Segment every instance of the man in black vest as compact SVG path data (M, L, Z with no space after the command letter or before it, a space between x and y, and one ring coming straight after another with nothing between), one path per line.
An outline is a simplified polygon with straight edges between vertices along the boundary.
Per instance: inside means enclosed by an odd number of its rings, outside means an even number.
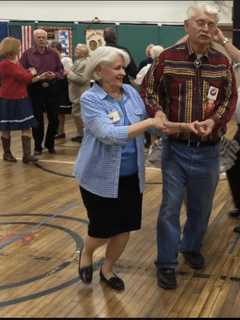
M137 74L137 67L131 54L127 48L120 46L117 43L117 37L116 33L113 29L109 28L106 28L104 31L104 38L106 45L107 46L111 46L119 48L124 50L128 53L130 58L130 62L125 71L126 71L126 75L124 78L123 82L126 83L131 84L131 79L135 79Z

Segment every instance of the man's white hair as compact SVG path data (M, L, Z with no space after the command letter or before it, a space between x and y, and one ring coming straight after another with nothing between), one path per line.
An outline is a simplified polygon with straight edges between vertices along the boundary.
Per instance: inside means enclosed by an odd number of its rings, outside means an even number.
M89 53L89 50L87 45L82 43L78 43L75 48L76 50L76 48L80 49L85 52Z
M187 18L190 19L196 16L197 16L198 12L201 11L207 14L215 17L216 22L220 21L219 20L219 9L215 6L209 4L203 3L199 3L194 5L193 5L188 8L187 11Z
M33 32L33 36L35 36L39 33L44 33L47 37L47 32L43 29L38 28L40 29L35 29Z
M121 49L119 49L115 47L108 46L104 46L98 48L93 52L88 61L85 71L85 77L90 80L92 79L95 80L100 80L100 78L96 71L97 66L101 64L111 65L115 61L117 57L121 56L123 59L124 63L124 67L125 67L129 64L130 60L129 56L127 52Z
M164 49L163 47L159 45L156 45L152 47L152 50L151 55L152 59L156 59Z

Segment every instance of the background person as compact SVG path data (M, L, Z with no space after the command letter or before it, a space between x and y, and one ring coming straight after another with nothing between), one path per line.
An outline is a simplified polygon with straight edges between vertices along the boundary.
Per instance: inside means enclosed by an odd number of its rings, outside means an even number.
M233 164L229 170L227 170L227 177L229 184L234 204L235 208L228 213L232 217L240 218L240 151L238 151L233 162ZM233 45L229 40L229 39L225 37L222 31L217 27L217 31L213 39L218 43L223 46L229 56L235 64L240 64L240 50ZM238 65L236 65L236 70L238 82L238 95L237 112L236 116L237 124L237 130L235 134L232 142L237 142L240 146L240 85L239 76ZM235 231L240 232L240 225L235 227Z
M128 54L130 58L130 62L126 68L126 74L124 77L123 83L132 84L133 81L136 77L137 71L137 67L135 62L129 50L126 48L119 45L118 46L117 39L117 35L115 31L111 28L108 28L104 29L104 39L107 47L108 46L112 46L126 51Z
M64 77L63 79L59 79L57 80L58 92L58 96L59 103L58 101L59 106L58 117L58 132L55 136L55 139L61 139L66 137L65 131L64 126L65 128L65 115L67 114L71 114L71 103L69 99L67 75L73 64L71 58L66 56L63 52L62 46L60 42L56 41L52 41L50 45L51 48L56 51L57 55L58 54L64 69Z
M146 57L146 58L142 60L139 64L138 68L138 72L144 67L149 64L152 64L153 60L152 55L152 49L155 45L151 43L146 47L145 51Z
M75 48L75 57L76 59L72 67L69 71L67 75L68 80L69 84L69 97L72 104L72 115L77 132L76 136L71 139L74 143L75 142L81 143L83 136L83 123L81 117L81 113L80 98L82 94L90 87L90 81L85 78L84 74L87 61L88 61L89 53L88 47L84 44L79 44Z
M31 128L37 124L32 111L32 107L27 92L27 85L31 82L33 77L37 72L35 68L30 68L26 70L19 64L18 59L21 44L19 40L13 37L7 37L2 40L0 44L0 55L4 55L4 59L0 63L0 79L1 83L0 90L0 130L2 133L1 139L4 153L3 154L3 160L11 162L15 162L17 161L11 152L10 145L11 147L11 131L16 130L21 130L22 134L23 162L27 163L36 161L37 159L31 155L31 139L32 135Z
M49 153L53 154L56 153L54 140L57 133L58 125L58 111L59 107L58 100L58 94L57 79L63 79L63 66L58 55L55 51L48 47L47 36L47 32L42 29L36 29L33 33L34 46L23 53L20 62L25 68L35 67L38 76L34 77L32 84L29 87L29 93L32 103L34 115L38 123L37 127L33 129L33 134L35 146L35 155L41 155L43 148L43 142ZM44 137L44 112L46 112L48 120L48 125L45 138Z

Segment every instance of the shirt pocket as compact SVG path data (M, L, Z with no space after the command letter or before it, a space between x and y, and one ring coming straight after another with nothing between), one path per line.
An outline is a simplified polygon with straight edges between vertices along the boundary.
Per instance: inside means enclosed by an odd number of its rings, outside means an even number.
M134 123L141 121L145 119L145 115L146 115L144 111L141 107L135 106L135 108L134 109L132 114L131 112L131 116L130 121Z
M123 125L124 123L124 117L122 112L118 106L111 103L107 101L105 101L104 104L104 108L106 113L106 117L110 120L113 125L118 126ZM112 119L111 120L111 115L113 115ZM117 114L117 119L116 116L116 112Z

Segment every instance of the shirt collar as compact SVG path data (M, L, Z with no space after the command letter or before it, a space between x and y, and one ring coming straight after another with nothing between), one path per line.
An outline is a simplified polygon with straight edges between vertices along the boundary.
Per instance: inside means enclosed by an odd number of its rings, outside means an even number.
M34 46L33 49L33 53L40 54L41 54L36 46ZM44 54L46 54L50 52L50 49L47 47L46 47L43 53Z
M186 45L187 55L188 53L189 57L193 57L195 59L197 55L196 54L193 50L192 48L189 40L186 41ZM209 49L207 52L202 55L202 57L207 58L208 60L209 56Z
M96 95L102 100L103 100L108 97L110 97L106 91L99 85L97 81L95 81L93 85L93 88ZM123 99L126 97L124 96L129 94L127 92L124 84L123 85Z

